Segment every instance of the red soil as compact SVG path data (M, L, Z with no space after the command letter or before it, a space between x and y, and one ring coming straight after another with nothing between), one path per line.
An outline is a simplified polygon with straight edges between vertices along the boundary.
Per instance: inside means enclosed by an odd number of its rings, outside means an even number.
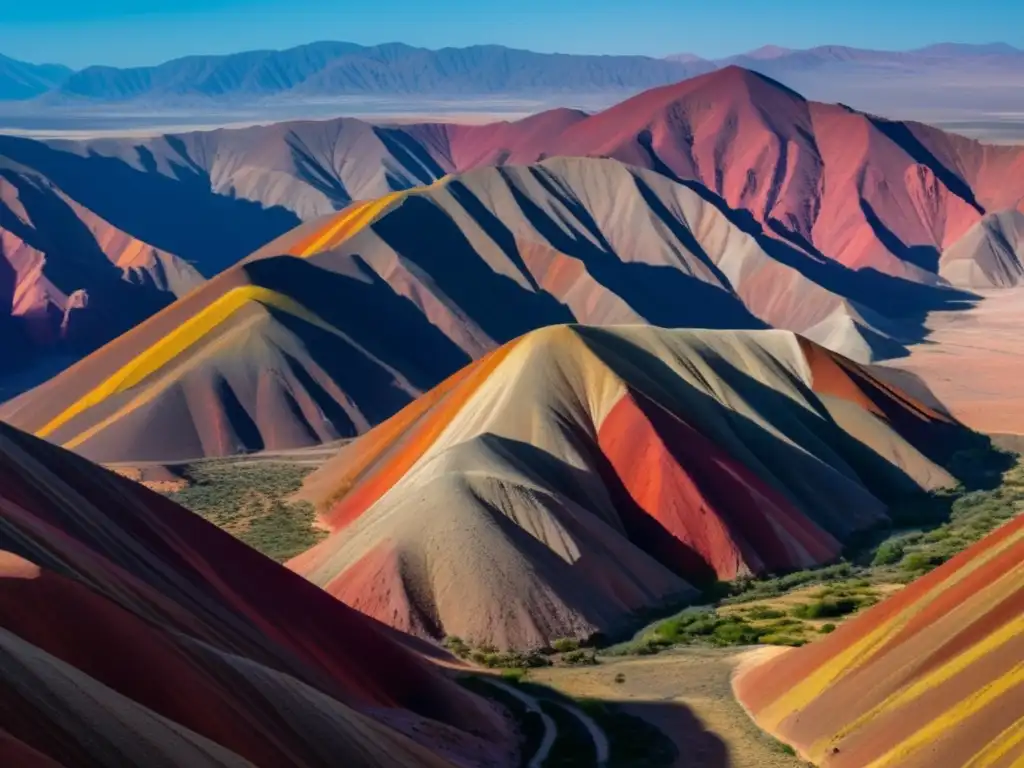
M771 571L825 561L839 554L839 543L809 520L783 496L701 434L642 395L635 393L623 397L604 420L598 435L599 444L634 501L664 529L698 555L722 579L733 579L744 572ZM684 563L665 563L689 577L699 579L703 573L686 572Z
M15 546L22 556L7 554L0 561L0 613L4 628L132 700L262 765L315 765L320 761L305 745L309 737L259 707L242 667L227 664L228 656L284 674L336 701L367 711L403 708L461 728L475 721L489 729L475 702L397 640L395 635L191 513L160 496L55 447L0 425L0 518L11 535L0 537L0 549ZM25 716L11 735L47 754L48 723Z

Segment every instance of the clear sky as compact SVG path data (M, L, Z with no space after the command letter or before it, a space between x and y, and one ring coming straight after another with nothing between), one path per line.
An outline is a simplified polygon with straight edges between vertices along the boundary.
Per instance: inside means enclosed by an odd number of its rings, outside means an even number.
M397 41L433 48L495 43L547 52L663 55L686 50L713 59L770 43L799 48L829 43L883 49L907 49L935 42L1006 42L1024 48L1024 0L613 0L0 0L0 53L26 61L63 63L78 68L89 64L146 65L189 54L224 53L260 48L283 48L319 40L342 40L365 44Z

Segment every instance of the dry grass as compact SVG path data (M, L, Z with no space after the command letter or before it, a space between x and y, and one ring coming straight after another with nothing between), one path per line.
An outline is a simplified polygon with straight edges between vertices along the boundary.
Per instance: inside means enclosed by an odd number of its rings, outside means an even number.
M528 679L551 687L569 696L620 703L626 712L643 718L672 738L679 752L675 768L796 768L807 764L785 752L780 744L760 731L733 697L730 679L743 654L733 649L688 648L643 658L607 659L598 667L563 668L555 667L529 671Z

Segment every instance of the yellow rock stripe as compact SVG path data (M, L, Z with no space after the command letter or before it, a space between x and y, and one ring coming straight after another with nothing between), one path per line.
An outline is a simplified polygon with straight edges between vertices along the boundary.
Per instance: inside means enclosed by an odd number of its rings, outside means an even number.
M901 614L890 618L796 684L789 691L763 710L758 719L764 728L774 732L784 719L823 694L833 683L869 661L876 651L880 649L918 614L923 611L948 588L960 581L1024 537L1024 528L1016 535L1012 536L969 562L936 585L913 605Z
M124 366L96 387L67 408L35 433L38 437L46 437L88 409L97 405L107 398L131 388L170 362L177 356L203 339L210 331L248 303L254 301L289 312L328 330L334 329L290 298L271 290L257 286L243 286L229 291Z
M1000 763L1014 750L1024 745L1024 716L1023 716L1006 729L994 740L983 748L964 768L992 768ZM1024 764L1024 757L1013 763L1018 766Z
M962 652L915 681L909 686L893 694L844 728L836 735L836 740L840 739L863 726L869 721L889 710L908 706L915 700L965 670L971 665L1004 644L1011 641L1020 633L1024 633L1024 617L1019 617L1012 622L985 636L983 640ZM1005 575L1000 581L1012 584L1021 578L1021 572L1024 566L1019 566ZM991 592L1002 593L996 584L992 586Z
M418 194L435 187L442 186L446 183L448 177L443 177L429 185L392 193L375 200L355 204L340 213L325 229L309 242L301 245L293 255L303 258L307 258L323 251L336 247L369 226L394 205L410 195Z
M911 754L921 748L940 740L943 734L992 704L1001 696L1019 686L1024 684L1024 662L1019 662L1011 670L945 712L871 764L866 768L888 768L903 765Z

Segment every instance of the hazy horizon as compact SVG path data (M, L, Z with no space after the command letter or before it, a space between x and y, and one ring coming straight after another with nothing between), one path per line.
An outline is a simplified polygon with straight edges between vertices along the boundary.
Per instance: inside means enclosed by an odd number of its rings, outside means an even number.
M156 0L143 13L129 0L101 0L88 4L58 0L6 8L0 28L0 54L22 61L64 65L76 69L95 65L121 67L150 66L190 55L222 55L254 50L283 50L323 40L340 40L368 46L397 41L430 49L492 44L544 53L664 56L686 52L715 60L772 44L797 50L830 45L885 51L907 51L938 43L985 45L998 41L1024 49L1024 7L1008 0L984 0L971 6L971 15L935 12L948 2L931 3L923 14L918 0L868 0L854 5L825 8L808 0L789 0L782 5L771 0L745 0L687 7L661 0L635 0L627 9L608 0L547 2L527 0L505 8L486 7L468 0L440 0L428 6L409 0L394 0L386 6L341 10L327 0Z

